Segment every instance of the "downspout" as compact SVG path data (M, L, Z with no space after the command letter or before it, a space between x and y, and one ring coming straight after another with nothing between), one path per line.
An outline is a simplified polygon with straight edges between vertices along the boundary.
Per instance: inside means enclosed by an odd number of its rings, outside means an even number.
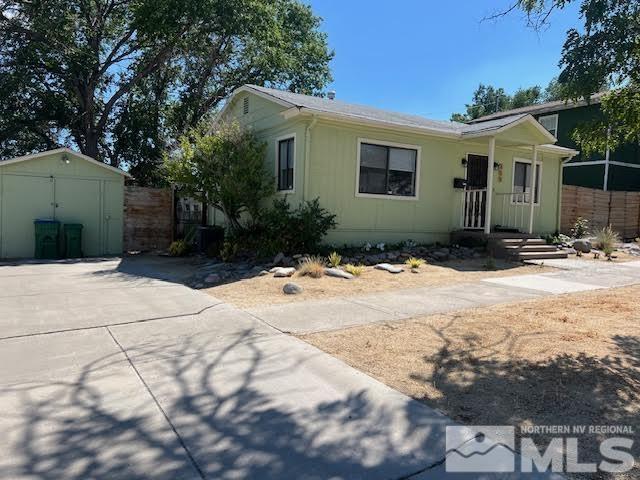
M304 162L304 177L302 197L303 201L308 201L308 194L310 174L309 170L310 166L310 153L311 131L317 123L317 117L313 116L312 120L307 126L305 130L305 139Z

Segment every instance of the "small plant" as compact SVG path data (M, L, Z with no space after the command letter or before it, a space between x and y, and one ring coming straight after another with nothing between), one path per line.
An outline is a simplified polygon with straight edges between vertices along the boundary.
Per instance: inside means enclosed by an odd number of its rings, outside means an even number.
M222 249L220 251L220 255L221 259L225 262L230 262L234 260L238 252L238 244L234 241L228 240L224 241Z
M368 252L370 251L372 247L371 243L367 242L362 247L364 251Z
M361 265L359 265L348 264L344 266L344 270L348 273L349 273L355 276L359 276L365 271L365 267Z
M484 266L485 269L488 270L495 270L496 268L496 263L494 258L490 256L486 259Z
M299 263L298 271L298 275L303 276L310 276L313 278L319 278L323 276L326 264L324 258L317 256L310 256L308 257L304 257Z
M578 217L575 222L572 229L571 228L571 233L572 237L579 239L589 235L589 220L582 217Z
M417 245L418 244L414 241L410 239L403 241L403 246L410 249L416 247Z
M379 242L381 243L376 244L376 248L381 251L384 251L386 246L384 242Z
M189 250L189 244L184 240L178 240L172 242L169 247L169 255L174 257L178 257L183 256L187 254Z
M596 232L596 238L595 243L597 248L603 251L604 255L609 259L611 258L611 254L615 251L616 244L620 242L620 237L617 232L612 229L611 225L608 226Z
M412 269L416 269L421 268L419 267L426 263L425 262L422 258L410 257L410 258L406 260L405 264L411 268Z
M336 251L333 251L328 257L328 261L330 266L334 268L338 267L341 264L342 258Z

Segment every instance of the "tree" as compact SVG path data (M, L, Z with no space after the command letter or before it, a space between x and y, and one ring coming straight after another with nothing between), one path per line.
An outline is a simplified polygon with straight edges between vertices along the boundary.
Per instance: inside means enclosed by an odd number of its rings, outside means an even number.
M265 166L264 159L266 145L258 141L253 134L243 129L236 123L219 125L215 133L207 133L210 129L210 122L204 122L198 127L191 130L179 139L179 147L170 155L166 155L164 162L167 178L181 189L185 194L197 199L205 205L211 205L224 213L229 228L236 234L246 229L241 220L244 215L248 215L249 221L255 221L259 216L261 205L274 191L274 178Z
M61 145L76 146L83 153L116 166L132 162L142 172L155 169L168 138L184 133L217 108L234 89L245 83L265 84L308 93L319 93L330 79L329 62L333 55L328 49L325 35L318 30L320 19L296 0L101 0L0 0L0 156L9 156Z
M510 104L509 108L511 109L524 107L536 104L541 102L543 98L541 87L537 86L526 88L520 88L515 92L511 98Z
M613 87L602 99L603 119L578 127L573 134L582 151L587 154L597 151L604 152L607 147L614 148L622 143L637 142L640 137L640 51L637 46L640 35L640 3L636 0L607 1L603 0L517 0L508 10L495 15L503 15L512 10L521 9L527 14L528 23L539 30L550 21L555 10L564 8L569 3L580 1L580 11L584 24L583 29L569 29L561 54L559 82L562 86L562 99L589 99L591 95L604 87Z

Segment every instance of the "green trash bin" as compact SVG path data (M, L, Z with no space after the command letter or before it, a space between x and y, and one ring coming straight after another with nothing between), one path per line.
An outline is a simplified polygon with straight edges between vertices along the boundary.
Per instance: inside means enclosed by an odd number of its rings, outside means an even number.
M63 228L64 232L65 248L65 258L79 258L83 256L82 249L82 234L83 224L64 224Z
M34 220L35 232L35 258L40 259L54 259L58 258L59 248L59 222L55 220L42 219Z

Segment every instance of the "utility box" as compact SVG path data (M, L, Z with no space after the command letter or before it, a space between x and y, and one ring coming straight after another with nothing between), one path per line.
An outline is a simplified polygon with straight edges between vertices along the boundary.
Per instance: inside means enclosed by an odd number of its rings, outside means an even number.
M34 221L35 231L35 259L54 259L58 258L59 250L59 222L55 220L39 219Z
M63 228L65 245L65 258L78 258L83 257L82 244L82 234L83 224L64 224Z

